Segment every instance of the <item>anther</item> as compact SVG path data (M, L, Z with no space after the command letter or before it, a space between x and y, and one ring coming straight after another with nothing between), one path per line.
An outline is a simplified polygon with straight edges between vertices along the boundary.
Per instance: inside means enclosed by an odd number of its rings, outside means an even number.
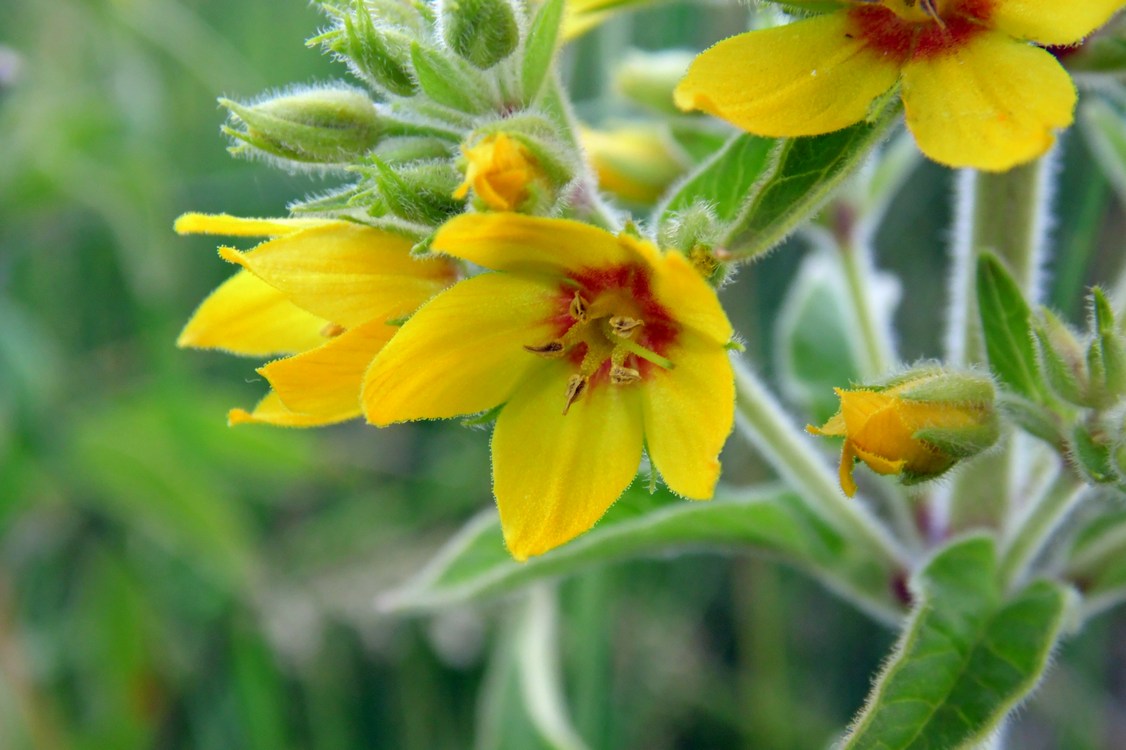
M587 378L581 375L572 375L569 379L567 384L566 401L563 411L563 415L567 414L571 406L582 394L586 390Z
M588 309L588 305L579 292L576 292L569 306L569 315L577 321L580 322L585 322Z
M555 358L561 356L564 352L564 346L563 341L555 340L539 346L524 345L524 350L550 358Z
M947 27L941 16L938 10L937 5L938 0L920 0L920 5L923 12L934 20L943 30Z
M634 331L638 328L644 325L643 321L638 319L624 316L612 316L609 320L609 324L612 330L617 336L625 338L631 337Z
M610 382L615 385L624 385L637 382L641 380L641 376L639 371L635 369L619 365L612 365L609 376Z
M334 338L346 332L347 328L335 323L329 322L323 326L319 333L326 338Z

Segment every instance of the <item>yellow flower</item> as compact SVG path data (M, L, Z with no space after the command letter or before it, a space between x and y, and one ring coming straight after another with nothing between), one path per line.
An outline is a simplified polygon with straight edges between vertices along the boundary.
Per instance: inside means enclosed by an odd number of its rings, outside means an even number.
M542 553L588 530L635 478L644 445L652 462L672 491L696 500L711 497L720 470L718 454L733 424L734 380L725 348L733 332L714 292L679 252L660 253L652 244L625 234L618 236L579 222L498 213L462 215L445 224L434 239L433 249L494 270L458 283L420 308L376 358L366 377L362 399L367 420L379 426L410 420L446 418L486 411L501 405L492 440L494 488L507 545L517 560Z
M907 123L924 155L948 166L1002 171L1041 155L1053 144L1053 130L1071 125L1077 93L1067 73L1050 53L1031 44L1062 45L1076 43L1105 22L1125 4L1120 0L852 0L843 9L776 28L746 33L726 40L701 53L676 91L676 103L683 109L701 109L753 133L768 136L802 136L832 132L865 119L874 100L900 83Z
M453 198L465 199L471 187L477 198L493 211L516 211L530 198L534 187L543 185L543 176L536 158L523 144L504 133L486 136L474 146L461 148L466 160L466 174L464 182L454 191Z
M246 253L222 246L219 255L243 268L212 292L194 313L178 339L178 346L222 349L238 355L261 357L293 355L271 362L258 370L270 383L273 390L250 412L235 408L228 416L232 424L253 422L295 427L323 425L360 416L360 386L368 364L398 329L386 322L405 317L454 280L454 267L443 259L415 260L410 254L411 240L384 231L347 221L318 219L250 219L221 215L184 214L175 223L177 233L271 238Z
M888 388L834 389L841 401L841 409L821 427L807 426L809 432L818 435L845 438L839 469L841 487L849 498L855 494L857 487L852 475L857 458L879 474L900 475L905 484L938 477L960 460L986 449L998 438L998 429L993 407L993 385L987 378L972 374L941 373L931 370L908 375Z
M611 130L597 130L586 127L580 127L581 142L597 175L600 187L626 200L642 204L654 202L673 181L683 173L685 168L671 150L668 139L657 126L619 126Z

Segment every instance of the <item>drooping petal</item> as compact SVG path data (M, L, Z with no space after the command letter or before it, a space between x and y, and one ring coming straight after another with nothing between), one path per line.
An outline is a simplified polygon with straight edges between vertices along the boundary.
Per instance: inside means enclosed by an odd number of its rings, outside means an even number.
M233 426L245 424L260 424L285 427L314 427L327 425L342 420L336 419L329 419L322 415L311 415L294 412L288 409L281 401L276 393L271 392L259 402L251 412L238 408L230 410L228 414L228 425Z
M715 291L679 252L669 251L660 260L656 266L658 270L653 279L654 295L663 306L672 311L678 324L685 326L721 346L727 344L732 338L734 331L716 295Z
M376 319L345 332L317 348L292 357L271 362L258 370L270 383L274 391L289 410L299 413L318 416L330 421L340 421L360 416L360 396L364 375L376 355L398 330Z
M1040 156L1054 143L1054 130L1072 124L1077 91L1059 62L1048 52L994 31L975 34L963 46L946 54L914 60L904 65L903 94L907 123L923 153L933 160L954 167L968 167L1000 172Z
M846 439L843 444L839 468L839 482L842 489L848 498L855 496L857 490L857 486L853 475L857 456L855 447L851 440Z
M556 310L557 289L542 282L500 273L486 273L461 282L420 308L376 358L366 375L363 391L363 412L370 423L382 426L399 421L446 418L485 411L505 401L530 368L542 360L523 347L544 345L554 335L548 320Z
M174 230L179 234L203 234L246 237L268 237L285 235L309 228L340 223L334 220L307 218L246 218L223 214L186 213L177 218L174 224Z
M698 56L673 94L677 105L683 109L701 109L750 132L767 136L801 136L832 132L865 119L872 101L895 84L903 58L869 47L847 12L840 11L769 29L745 33L720 42Z
M241 265L282 292L295 304L317 315L349 328L374 319L386 320L407 315L452 280L450 266L441 259L416 260L409 255L411 243L408 239L372 228L345 222L335 222L268 241L245 253L229 248L220 248L220 255L226 260Z
M1083 0L1067 2L1063 0L993 0L989 21L994 27L1011 35L1046 45L1065 45L1075 43L1106 23L1111 17L1126 5L1122 0Z
M465 259L484 267L500 271L543 273L558 276L574 269L607 267L637 260L632 250L620 244L614 235L585 223L570 220L552 219L507 213L463 214L449 221L439 230L431 246L434 251Z
M328 322L293 304L280 292L245 270L240 270L211 293L197 309L180 334L176 344L181 347L214 348L245 356L273 356L296 353L319 346L327 340L322 332Z
M694 499L711 498L720 470L718 456L733 425L735 392L732 368L726 351L711 341L695 336L689 336L669 354L675 365L674 369L651 368L641 384L645 437L650 457L669 488L678 494Z
M499 416L492 441L494 489L507 546L517 560L540 554L568 541L592 527L631 482L638 469L642 447L642 423L638 388L612 386L605 382L583 394L563 416L568 378L573 370L563 361L543 362L516 391Z

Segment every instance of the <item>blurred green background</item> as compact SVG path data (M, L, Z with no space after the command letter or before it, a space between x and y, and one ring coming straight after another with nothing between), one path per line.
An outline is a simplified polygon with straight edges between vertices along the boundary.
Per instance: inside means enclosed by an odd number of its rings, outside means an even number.
M344 77L343 69L302 44L324 21L306 2L266 0L3 0L0 4L0 748L537 748L526 716L505 680L510 600L421 619L392 619L378 613L374 598L414 573L465 520L490 504L486 432L428 423L379 431L354 424L314 432L225 427L226 408L251 405L265 390L251 363L219 353L178 351L172 342L195 306L228 272L211 239L174 237L171 222L183 210L278 216L290 200L334 185L330 177L295 175L227 157L219 131L218 94L247 99L267 89ZM625 563L563 583L559 656L575 725L592 748L806 748L825 746L859 706L893 634L858 615L814 584L769 562L744 558L690 556ZM1126 746L1126 618L1109 614L1063 650L1054 671L1015 729L1016 747L1111 748ZM900 313L906 357L937 354L942 244L950 188L944 171L926 165L914 174L881 236L881 263L906 273L915 297ZM794 244L746 272L726 296L755 354L766 350L769 322L801 250ZM1098 243L1076 208L1061 219L1064 264L1052 293L1056 304L1075 315ZM1113 198L1078 145L1065 170L1062 197L1103 215ZM648 17L633 37L662 45L700 11L682 8ZM617 26L587 50L630 39L629 27ZM748 456L733 447L727 465L739 466ZM580 84L598 93L588 70Z

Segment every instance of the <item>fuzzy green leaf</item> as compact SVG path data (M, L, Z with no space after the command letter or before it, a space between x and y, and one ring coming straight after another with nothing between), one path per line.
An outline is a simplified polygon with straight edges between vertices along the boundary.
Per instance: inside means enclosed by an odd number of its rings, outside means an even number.
M474 518L416 578L383 598L382 607L392 611L426 611L511 591L539 580L564 576L612 561L689 549L759 551L781 556L817 575L832 575L838 589L847 589L860 603L885 612L898 608L888 585L892 573L864 549L848 547L842 538L809 513L795 495L776 487L701 503L688 503L663 490L651 496L638 481L592 530L564 546L520 564L512 560L506 549L494 511Z
M564 6L564 0L548 0L539 9L532 21L525 43L524 56L521 73L521 79L525 103L530 103L535 100L547 76L555 52Z
M1056 583L1042 580L1033 583L1006 600L997 579L997 559L993 538L977 536L956 541L933 558L914 582L919 601L905 631L843 746L844 750L922 750L934 748L965 748L985 739L1040 680L1063 625L1071 597L1068 591Z
M1017 284L998 259L987 252L978 261L976 284L979 310L988 359L991 369L1001 382L1017 393L1036 401L1040 400L1043 389L1037 365L1031 330L1031 311Z
M658 225L662 227L676 218L677 214L695 203L705 203L714 209L719 223L718 242L741 257L750 258L770 250L819 208L837 186L861 164L871 149L886 135L899 110L889 109L874 123L862 123L822 136L781 139L771 139L750 135L736 136L686 180L657 211Z
M775 140L753 135L741 134L733 137L672 194L658 212L662 225L673 219L680 213L699 201L710 205L720 223L729 224L736 220L746 197L763 178L768 168L771 154L777 145Z

